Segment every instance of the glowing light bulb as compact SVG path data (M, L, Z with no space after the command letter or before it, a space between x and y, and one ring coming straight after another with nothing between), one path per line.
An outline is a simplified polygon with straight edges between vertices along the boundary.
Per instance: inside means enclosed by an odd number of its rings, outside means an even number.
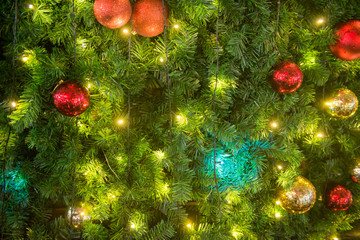
M164 187L166 191L168 188L167 183Z
M237 232L233 232L232 236L233 235L235 237L239 234Z
M321 18L317 20L317 24L323 24L324 23L324 19Z
M177 120L181 120L181 116L179 115L176 116Z
M275 217L278 218L282 217L281 216L281 214L277 212L276 214L275 212Z
M164 59L162 58L158 59L161 61L159 62L164 62Z
M85 172L84 175L87 175L88 173L89 172Z
M276 205L280 205L281 204L280 200L277 200L276 203Z
M174 26L175 29L178 29L179 27L178 23L177 25L176 23Z
M272 128L277 128L278 127L278 123L276 122L272 122L271 125Z
M321 133L317 133L317 137L322 138L324 137L323 133L319 132Z
M14 109L17 105L15 101L12 101L11 104L11 105Z
M129 32L129 30L127 29L123 29L123 33L126 34L130 33Z
M87 87L88 89L91 88L92 84L91 86L91 83L88 83Z
M228 204L232 203L230 202L232 201L228 201Z
M28 57L23 57L22 59L25 63L28 59Z
M189 228L193 227L192 226L191 223L188 223L187 226Z
M119 119L117 123L120 125L121 125L125 122L124 121L123 119Z
M33 9L35 7L31 4L29 4L29 9Z
M277 167L280 171L283 167L281 165L278 165Z
M86 214L83 212L81 212L80 215L83 216Z
M333 240L339 240L339 238L335 237L334 236Z
M131 228L134 229L135 228L135 224L133 223L132 222Z

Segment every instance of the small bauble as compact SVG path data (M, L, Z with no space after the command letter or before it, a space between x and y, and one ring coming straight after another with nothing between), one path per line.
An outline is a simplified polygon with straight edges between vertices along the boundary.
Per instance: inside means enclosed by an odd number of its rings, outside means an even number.
M73 82L67 81L69 82L64 82L57 86L53 93L53 101L56 108L59 112L67 116L75 116L79 115L85 111L88 107L90 102L90 98L88 90L79 84Z
M158 35L162 33L164 29L164 16L162 0L141 0L136 2L134 6L133 19L133 27L136 32L140 35L146 37L153 37ZM169 16L168 9L166 2L165 4L165 17L166 25L168 25L168 14Z
M280 93L285 94L291 93L299 88L301 84L303 79L303 75L301 70L300 69L296 64L291 62L286 61L278 64L274 67L273 73L270 79L270 82L273 88Z
M359 182L360 180L360 160L358 160L357 159L356 164L355 168L352 171L352 180L355 182Z
M83 227L83 224L84 220L89 219L89 216L87 216L87 211L83 208L76 208L72 211L74 212L71 212L71 208L68 212L68 217L71 222L71 223L75 228L79 228L79 229Z
M350 20L346 22L339 24L336 29L337 40L335 44L329 46L332 53L338 58L343 60L348 61L356 59L360 57L360 20Z
M129 1L130 0L95 0L94 5L94 12L95 16L99 23L108 28L113 29L119 28L125 25L129 20L131 16L131 5Z
M347 210L351 204L352 202L352 195L350 191L343 187L339 185L329 191L326 197L326 203L329 208L336 211L340 211Z
M344 88L339 88L341 89L336 89L327 100L325 103L325 107L328 113L333 116L336 117L345 119L354 115L358 107L358 100L356 96L353 92L349 90Z
M293 185L291 189L282 192L280 196L280 204L282 208L291 213L297 214L301 214L306 212L312 208L316 200L316 192L315 188L310 181L303 177L298 177L296 182Z

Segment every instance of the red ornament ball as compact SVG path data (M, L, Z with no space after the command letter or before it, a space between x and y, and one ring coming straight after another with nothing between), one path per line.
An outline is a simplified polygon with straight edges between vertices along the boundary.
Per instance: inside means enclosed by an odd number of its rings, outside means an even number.
M348 209L352 202L352 195L350 191L343 187L339 185L338 185L330 191L327 197L327 206L331 209L337 211L343 211Z
M136 32L140 35L146 37L153 37L158 35L162 33L164 29L164 17L162 0L141 0L136 2L134 6L133 19L133 27ZM168 16L169 14L167 6L165 2L165 22L168 26Z
M95 16L99 23L108 28L113 29L119 28L125 25L129 20L131 16L131 5L129 1L130 0L95 0L94 5L94 12Z
M273 88L280 93L285 94L291 93L299 88L301 84L303 79L303 75L302 72L298 66L294 63L287 61L285 61L280 63L275 66L271 77L270 82Z
M53 93L53 101L55 106L58 111L64 115L69 116L75 116L79 115L85 111L88 107L90 102L90 98L88 90L79 84L74 82L68 81L69 82L64 82L57 86Z
M332 53L338 58L343 60L348 61L356 59L360 57L360 20L350 20L346 22L338 24L336 34L338 38L335 44L329 46Z

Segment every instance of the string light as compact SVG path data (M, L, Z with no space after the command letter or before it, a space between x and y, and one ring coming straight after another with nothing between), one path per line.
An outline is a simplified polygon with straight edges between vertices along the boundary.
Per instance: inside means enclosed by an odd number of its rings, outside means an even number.
M181 120L181 116L179 115L176 116L177 120Z
M169 189L168 188L168 185L167 184L164 186L165 190Z
M178 29L179 27L178 23L177 25L176 23L174 26L175 29Z
M88 173L89 172L85 172L84 175L87 175Z
M318 132L316 136L320 138L323 138L324 137L323 133L319 132L319 134Z
M11 105L14 109L17 105L15 101L12 101L11 104Z
M31 4L29 4L29 9L33 9L35 7Z
M232 201L228 201L228 204L232 203L230 202Z
M237 237L238 233L237 232L233 232L232 236L233 235L235 237Z
M92 85L90 84L92 83L88 83L87 88L90 89Z
M130 226L133 230L135 228L135 224L133 222L132 225Z
M274 121L271 123L271 127L273 128L277 128L278 127L278 123Z
M322 18L321 18L317 20L317 24L321 25L322 24L324 23L324 19Z
M277 212L276 211L275 216L276 218L280 218L281 216L281 214Z
M186 228L191 228L192 226L191 222L190 224L189 222L186 226L188 227Z
M124 120L122 119L120 119L117 121L118 125L122 125L124 122Z
M29 58L24 56L22 59L25 63L28 59Z
M276 203L276 205L280 205L281 204L280 200L277 200Z
M163 60L165 59L161 58L158 60L162 63L165 61Z
M280 170L282 170L283 169L282 165L279 165L276 167Z
M339 240L339 238L335 237L334 236L333 240Z
M125 28L124 30L123 28L123 33L126 34L130 33L129 32L129 30Z
M83 216L86 214L83 212L81 212L80 215Z

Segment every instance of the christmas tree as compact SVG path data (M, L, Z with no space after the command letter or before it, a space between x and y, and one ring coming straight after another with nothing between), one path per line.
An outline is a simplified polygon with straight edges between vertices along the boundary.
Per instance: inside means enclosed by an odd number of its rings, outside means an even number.
M360 20L360 2L356 0L297 0L277 1L253 0L249 1L227 0L32 0L4 0L1 4L1 53L0 65L1 113L0 117L1 189L1 239L354 239L360 220L360 124L357 97L360 93Z

